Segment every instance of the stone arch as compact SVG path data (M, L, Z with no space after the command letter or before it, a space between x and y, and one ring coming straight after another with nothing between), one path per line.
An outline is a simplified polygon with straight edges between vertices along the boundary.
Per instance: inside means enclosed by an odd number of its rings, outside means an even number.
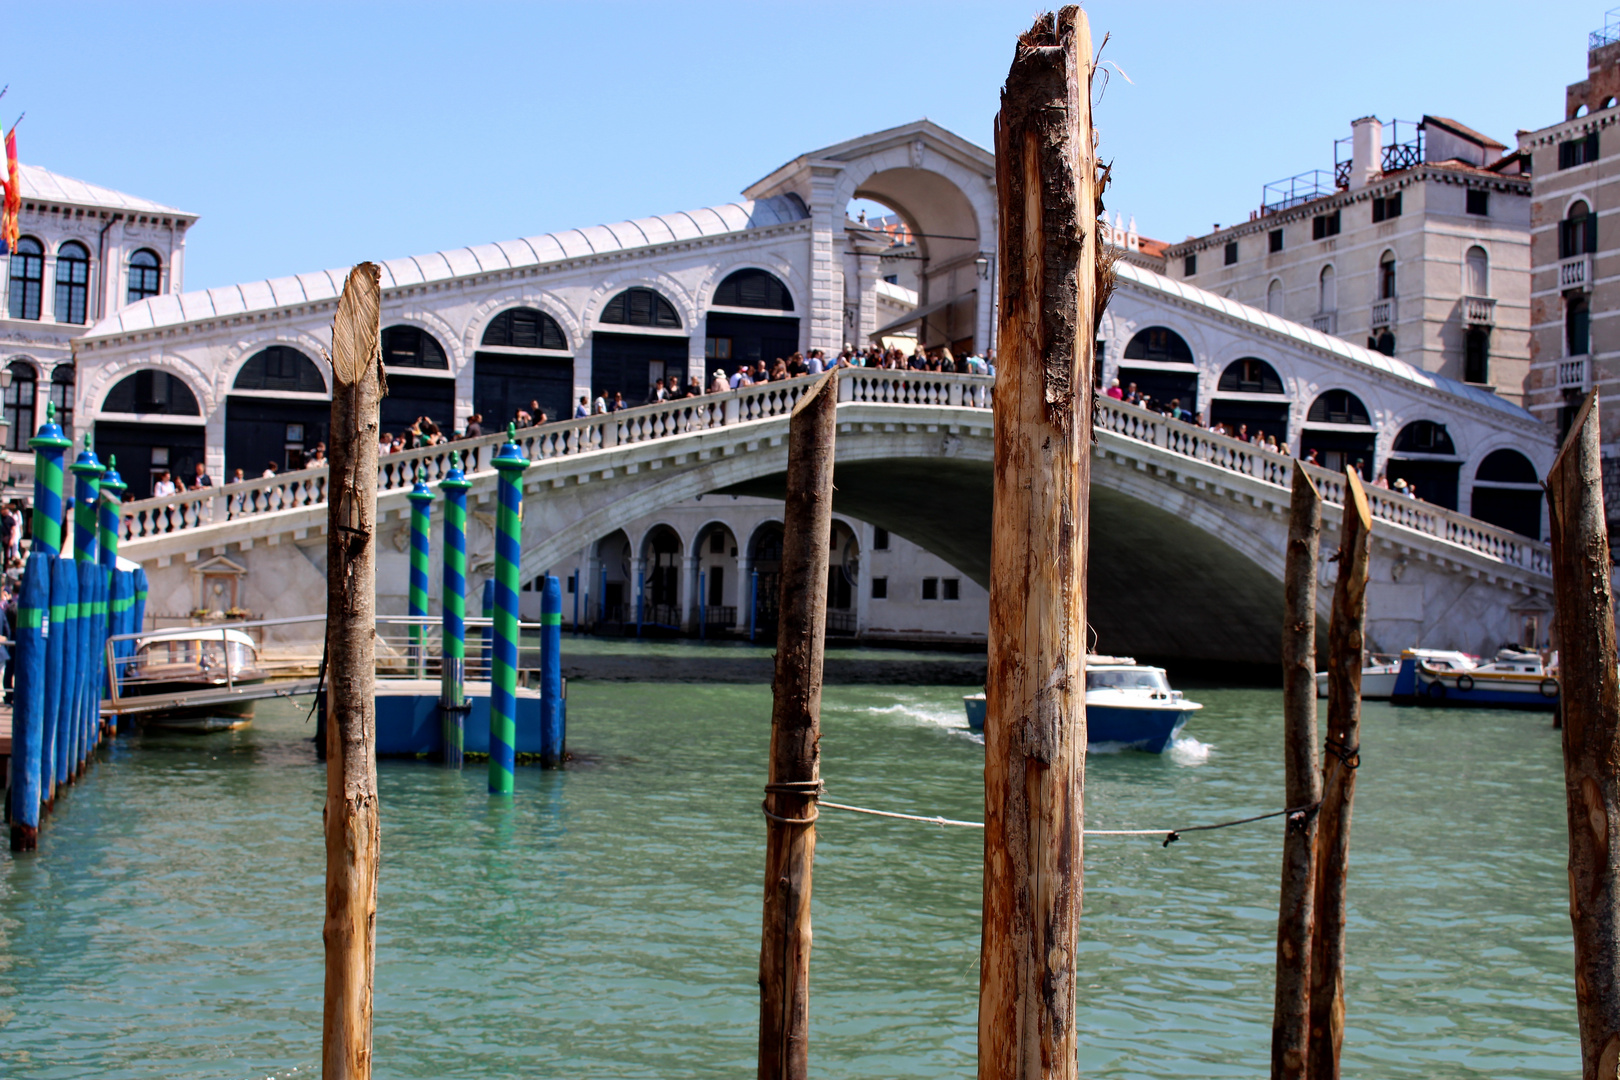
M694 290L698 311L705 314L713 305L713 296L720 283L732 274L742 270L755 269L770 273L784 284L794 305L792 312L780 312L804 318L810 313L808 291L801 273L786 259L781 257L769 258L758 252L746 252L717 260L706 267L704 276Z
M308 331L280 329L241 338L229 346L215 372L212 391L221 402L231 391L242 367L261 350L272 345L281 345L296 349L316 365L329 391L332 384L332 374L328 352L329 342Z
M166 372L182 380L198 401L202 417L206 419L214 414L222 399L214 393L214 380L190 361L166 354L121 359L92 369L84 376L83 401L96 403L86 413L85 419L99 418L102 414L101 405L110 389L127 375L140 370L158 370Z
M674 305L683 325L679 330L642 327L633 328L634 332L689 337L700 318L695 296L672 276L654 268L649 268L643 271L630 271L603 279L592 290L582 309L581 322L585 335L599 330L610 333L623 332L619 324L601 324L600 317L602 309L608 301L626 289L638 287L653 289Z
M581 348L584 333L579 319L571 308L553 293L543 290L511 289L488 296L477 305L469 319L463 332L461 345L466 355L470 356L478 350L484 334L490 322L505 310L518 307L533 308L551 316L562 330L568 351L573 355Z
M429 308L415 307L409 309L393 308L385 303L380 321L384 331L394 326L405 325L414 327L431 335L445 352L447 361L447 375L459 376L463 367L470 363L471 353L462 349L460 338L450 323L439 313Z

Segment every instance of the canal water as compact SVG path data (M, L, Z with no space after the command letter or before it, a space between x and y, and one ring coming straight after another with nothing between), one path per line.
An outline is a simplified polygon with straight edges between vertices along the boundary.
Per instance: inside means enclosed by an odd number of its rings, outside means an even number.
M753 1073L763 830L759 809L768 737L768 687L577 683L571 687L569 743L584 760L563 774L520 769L515 799L491 801L481 768L451 774L429 764L384 761L375 1050L378 1077L732 1078ZM301 709L279 702L244 732L196 738L149 736L121 739L48 822L37 858L0 858L0 1076L19 1078L300 1077L317 1072L322 988L322 780ZM1558 739L1542 715L1400 710L1368 704L1353 836L1345 1075L1353 1077L1554 1077L1578 1072ZM1254 1076L1267 1072L1281 825L1274 821L1189 837L1166 849L1155 839L1094 839L1088 844L1079 983L1082 1074L1095 1078ZM973 1076L982 833L827 812L822 817L815 869L811 1071L823 1079ZM1264 812L1282 804L1277 691L1218 689L1194 692L1207 706L1169 754L1092 754L1087 770L1087 824L1095 828L1176 826ZM983 745L964 728L958 687L829 687L824 710L823 770L835 801L980 821Z

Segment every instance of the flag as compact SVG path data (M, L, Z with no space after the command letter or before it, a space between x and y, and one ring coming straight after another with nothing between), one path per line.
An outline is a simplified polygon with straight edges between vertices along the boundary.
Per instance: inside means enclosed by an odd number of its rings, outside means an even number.
M21 197L15 126L5 136L5 146L7 169L7 177L4 183L4 201L3 212L0 216L0 238L6 252L14 252L20 235L19 220Z

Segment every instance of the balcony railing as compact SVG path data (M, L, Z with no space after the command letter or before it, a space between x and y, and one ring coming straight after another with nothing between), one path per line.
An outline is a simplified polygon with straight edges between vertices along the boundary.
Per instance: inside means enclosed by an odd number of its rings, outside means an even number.
M1556 372L1558 389L1576 388L1584 390L1586 386L1587 357L1583 355L1558 361Z
M1494 310L1496 302L1494 298L1474 296L1464 296L1463 301L1463 317L1466 324L1473 326L1494 326Z
M1579 289L1585 291L1590 291L1593 277L1592 254L1586 253L1559 260L1558 269L1558 288L1562 290Z
M1311 325L1313 329L1331 335L1336 333L1336 311L1315 313L1311 318Z
M1396 317L1396 298L1390 297L1376 300L1371 304L1370 325L1375 328L1395 325Z

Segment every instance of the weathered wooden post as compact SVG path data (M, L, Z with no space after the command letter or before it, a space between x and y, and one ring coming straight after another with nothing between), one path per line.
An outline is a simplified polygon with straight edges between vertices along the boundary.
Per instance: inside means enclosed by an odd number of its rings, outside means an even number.
M1614 1078L1620 1065L1620 772L1620 681L1617 677L1615 623L1601 475L1598 394L1595 390L1582 406L1547 478L1559 658L1569 845L1570 914L1573 928L1577 1003L1583 1079Z
M441 607L442 625L440 706L444 765L460 769L464 759L465 720L469 710L465 694L465 606L466 562L465 537L467 510L467 491L472 485L465 478L457 454L452 450L449 471L439 485L445 496L443 569Z
M331 437L328 527L326 794L324 825L326 848L325 982L322 1066L324 1080L366 1080L371 1074L375 925L380 829L375 757L375 523L380 399L384 392L380 344L380 273L377 264L361 263L348 275L333 324Z
M804 1080L808 1073L809 962L811 943L811 885L819 791L819 714L822 684L836 419L836 379L829 372L798 398L790 418L778 636L774 681L769 774L764 805L767 847L759 982L761 994L759 1080Z
M1086 727L1084 704L1085 596L1097 259L1094 151L1089 92L1092 50L1088 21L1077 6L1040 17L1020 39L1002 95L995 135L999 202L1000 370L995 396L995 450L985 776L986 815L978 1054L980 1080L1075 1077L1076 939L1081 908L1083 803Z
M1308 1061L1310 966L1314 920L1315 852L1320 781L1317 753L1315 658L1316 582L1321 521L1320 494L1301 462L1294 464L1284 582L1285 607L1282 646L1284 700L1285 806L1297 809L1286 817L1282 868L1271 1067L1272 1080L1305 1080Z
M1310 969L1309 1077L1313 1080L1339 1080L1345 1010L1344 968L1348 854L1356 771L1359 766L1360 693L1370 549L1371 514L1358 471L1347 468L1338 565L1329 629L1328 666L1328 727L1316 850L1317 876L1314 899L1315 924Z

